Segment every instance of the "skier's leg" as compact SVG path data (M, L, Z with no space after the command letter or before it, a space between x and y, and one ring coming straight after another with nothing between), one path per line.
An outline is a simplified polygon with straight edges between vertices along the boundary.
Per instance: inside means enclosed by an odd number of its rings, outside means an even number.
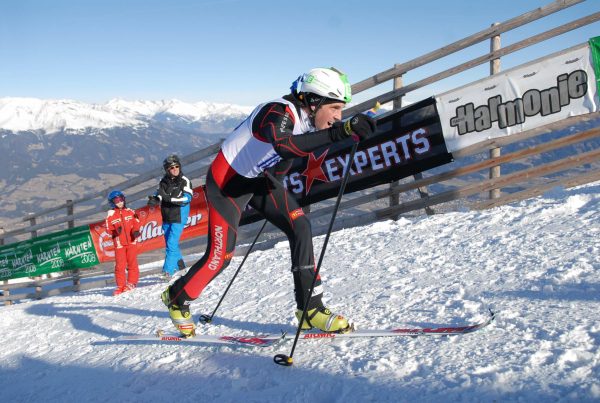
M208 205L208 235L206 252L200 260L190 267L187 273L171 285L162 295L163 302L169 307L170 315L176 327L185 335L190 335L194 333L194 326L189 309L190 302L199 297L202 291L229 263L234 251L238 225L241 214L251 196L251 193L244 193L245 183L248 179L233 179L229 178L233 183L222 184L214 178L213 169L207 174L206 185L206 194Z
M165 243L165 257L163 265L162 272L170 277L172 275L172 271L169 265L171 262L171 253L169 249L169 239L171 236L172 223L163 223L162 226Z
M173 272L183 269L185 266L183 262L183 257L181 252L179 242L180 244L180 239L184 229L185 224L179 223L174 223L173 226L171 236L172 243L171 246L172 254L174 262L173 265Z
M167 273L171 276L179 269L178 261L182 258L179 246L179 241L185 224L177 223L163 224L163 229L165 229L165 261L163 267L163 271Z
M126 246L127 260L127 285L131 288L135 288L139 280L139 267L137 259L137 248L138 248L137 244L136 244Z
M264 215L266 219L278 227L287 235L290 245L296 302L297 306L296 315L299 321L307 300L307 310L308 316L302 325L303 330L316 327L324 331L339 331L349 328L348 321L343 317L333 313L323 305L322 298L323 290L320 277L317 276L313 293L309 300L310 289L314 278L315 272L312 237L310 222L295 200L284 187L281 183L273 180L267 180L264 184L265 192L257 191L249 204Z
M308 296L314 275L315 266L314 260L311 225L304 213L295 200L280 183L265 178L262 191L257 191L255 196L250 200L249 204L263 215L266 219L284 232L289 240L292 264L292 272L294 280L296 305L298 309L303 309ZM314 293L308 304L309 309L323 306L321 278L317 278Z
M126 284L126 274L125 272L127 263L127 259L125 247L115 247L115 278L116 288L113 293L113 295L117 295L123 292L123 290Z

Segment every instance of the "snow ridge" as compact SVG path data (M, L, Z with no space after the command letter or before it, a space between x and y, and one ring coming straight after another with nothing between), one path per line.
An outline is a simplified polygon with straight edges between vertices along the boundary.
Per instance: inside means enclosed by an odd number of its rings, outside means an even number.
M0 98L0 129L16 132L27 131L41 131L48 134L64 131L79 131L90 128L95 129L104 129L129 126L137 127L148 125L148 122L160 115L172 115L189 123L211 119L220 120L248 115L254 107L200 101L193 103L188 103L174 99L157 101L129 101L121 99L114 99L102 104L89 104L73 100L61 99L60 100L16 97Z

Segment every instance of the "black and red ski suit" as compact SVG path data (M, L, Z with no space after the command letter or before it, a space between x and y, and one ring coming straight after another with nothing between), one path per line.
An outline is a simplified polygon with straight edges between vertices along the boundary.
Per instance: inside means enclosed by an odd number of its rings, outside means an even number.
M201 292L230 261L233 255L239 222L245 208L248 204L286 234L289 240L297 309L303 309L309 293L315 270L311 227L310 222L283 184L271 175L267 176L264 171L281 161L306 156L313 150L344 138L341 126L336 125L332 128L316 131L307 113L291 94L275 101L260 105L227 137L206 176L206 194L209 214L207 248L203 257L190 267L187 273L172 285L169 292L172 303L182 306L199 297ZM308 303L308 309L323 306L321 280L317 279L312 297ZM276 172L277 177L283 172Z

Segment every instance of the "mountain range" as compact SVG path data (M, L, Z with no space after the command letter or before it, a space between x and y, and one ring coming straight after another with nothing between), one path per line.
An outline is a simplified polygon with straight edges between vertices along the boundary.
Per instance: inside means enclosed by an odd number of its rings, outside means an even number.
M172 153L184 156L215 143L228 134L252 111L253 107L205 102L188 103L177 100L149 101L128 101L117 99L101 104L91 104L70 100L45 100L33 98L0 98L0 181L3 191L0 195L0 228L10 229L9 220L62 204L69 199L76 200L121 182L131 177L159 167L166 156ZM581 153L597 147L600 140L596 139L573 146L571 152L565 148L503 166L503 173L564 157L574 152ZM586 130L600 124L598 119L550 134L526 141L531 146L538 142L562 136L573 130ZM514 151L518 146L511 145L503 149L503 153ZM469 163L468 159L455 162L454 166ZM194 185L198 184L198 178L191 178Z
M163 159L170 153L185 155L214 143L227 134L249 114L253 107L205 102L188 103L177 100L151 101L128 101L117 99L101 104L91 104L70 100L45 100L33 98L0 98L0 183L4 190L0 196L0 218L12 218L53 206L67 199L75 199L119 182L131 176L160 166Z

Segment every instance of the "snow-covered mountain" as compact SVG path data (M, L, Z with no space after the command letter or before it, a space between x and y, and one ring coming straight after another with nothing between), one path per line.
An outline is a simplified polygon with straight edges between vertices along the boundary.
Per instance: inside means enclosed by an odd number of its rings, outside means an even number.
M192 124L196 122L221 122L246 116L251 111L253 107L204 102L188 103L177 100L147 101L128 101L120 99L114 99L102 104L89 104L71 100L45 100L34 98L9 97L0 99L0 130L17 133L21 132L38 131L48 135L60 132L76 132L92 130L131 127L141 128L150 126L154 120L162 121L179 120Z
M359 328L423 327L475 323L486 318L488 307L498 311L497 321L484 330L463 336L440 338L401 338L318 340L301 340L294 353L294 367L286 368L273 364L273 355L291 353L291 340L269 348L247 348L137 343L110 343L111 338L133 334L151 334L159 328L171 331L167 310L158 297L167 285L157 276L143 277L136 290L112 297L113 286L28 301L0 308L0 329L3 339L0 355L0 389L4 402L122 402L344 402L599 402L600 394L600 182L569 190L555 189L541 197L485 211L458 212L388 221L333 232L322 266L325 302L331 309L347 316ZM270 249L251 253L211 324L199 327L198 333L241 335L295 331L293 290L287 241ZM243 257L239 256L189 308L194 317L211 313ZM319 252L325 236L315 238L315 250ZM161 261L143 266L142 270L163 266ZM200 256L184 256L189 265Z
M227 134L251 112L252 107L204 102L187 103L176 100L162 101L134 101L112 100L104 104L89 104L68 100L44 100L32 98L0 98L0 182L4 191L0 198L0 216L14 217L62 203L66 199L74 199L122 181L126 176L141 173L160 166L162 160L170 153L185 155L214 143Z

